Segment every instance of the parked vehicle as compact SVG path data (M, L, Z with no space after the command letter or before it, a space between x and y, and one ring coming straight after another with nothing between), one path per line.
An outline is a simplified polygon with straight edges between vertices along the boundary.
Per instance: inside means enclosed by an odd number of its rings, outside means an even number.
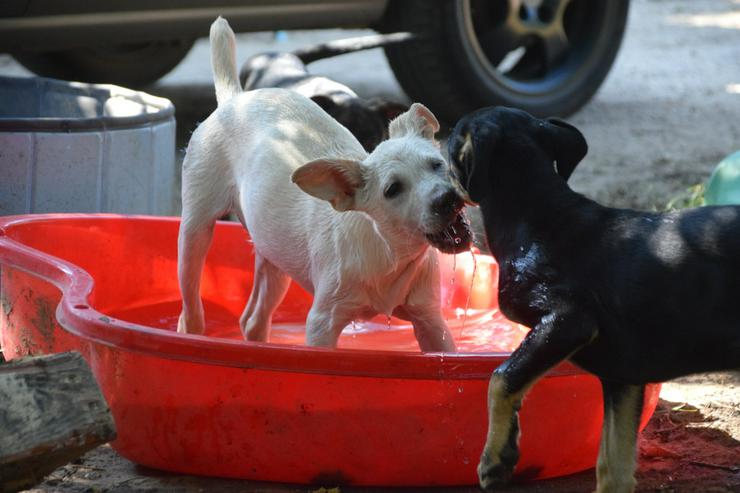
M0 51L10 52L23 65L39 75L93 82L109 82L135 87L151 83L175 67L188 52L196 38L207 35L209 25L216 16L224 15L236 31L335 28L372 28L382 32L411 31L420 35L416 41L386 48L386 55L397 78L412 99L422 101L443 119L453 121L466 112L485 105L499 104L519 107L539 115L564 115L575 111L590 99L607 75L622 41L630 0L346 0L341 2L294 0L177 0L109 0L104 2L37 0L6 0L0 4Z

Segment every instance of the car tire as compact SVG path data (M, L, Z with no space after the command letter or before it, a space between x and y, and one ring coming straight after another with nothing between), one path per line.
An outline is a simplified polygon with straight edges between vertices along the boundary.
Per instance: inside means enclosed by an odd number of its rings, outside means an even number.
M154 82L172 70L185 57L192 47L194 40L178 40L176 41L160 41L145 43L109 46L96 48L80 48L62 51L37 53L33 52L13 53L14 58L25 67L37 75L59 79L95 83L110 83L128 87L140 87Z
M427 105L443 120L453 123L465 113L484 106L501 105L517 107L539 116L565 116L577 110L593 96L609 72L620 46L628 14L629 0L542 0L538 1L506 0L394 0L388 7L381 29L386 32L411 31L418 37L412 42L385 47L385 51L391 67L399 82L410 97Z

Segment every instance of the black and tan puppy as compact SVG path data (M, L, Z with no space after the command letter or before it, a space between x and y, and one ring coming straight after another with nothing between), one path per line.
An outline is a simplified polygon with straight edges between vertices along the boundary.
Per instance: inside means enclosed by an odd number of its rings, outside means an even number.
M637 431L646 383L663 381L691 373L740 368L740 206L708 207L660 214L604 207L571 190L565 182L588 150L585 139L575 127L556 119L540 120L520 110L497 107L480 110L461 119L449 139L449 156L471 199L480 205L491 252L500 264L499 297L501 310L508 318L533 328L521 344L492 375L489 390L489 432L478 469L481 487L488 490L507 481L518 459L518 413L524 394L541 375L566 358L601 378L605 416L597 468L597 492L633 492Z
M337 40L288 53L266 53L255 55L245 62L240 71L240 80L245 90L274 87L294 90L311 99L352 133L369 153L381 142L388 137L388 125L391 120L408 110L409 106L379 98L367 99L361 98L349 87L326 77L310 74L305 64L343 54L404 42L412 38L410 33L390 33Z

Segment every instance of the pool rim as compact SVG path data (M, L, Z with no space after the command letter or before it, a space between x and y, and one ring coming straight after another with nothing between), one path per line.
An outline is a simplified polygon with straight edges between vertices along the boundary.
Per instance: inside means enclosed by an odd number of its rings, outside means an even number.
M488 379L495 368L508 358L510 353L429 353L383 350L345 349L331 349L292 345L250 342L167 331L116 319L98 311L90 304L88 298L94 287L94 278L83 269L65 260L26 245L12 238L12 229L35 223L66 221L132 221L179 223L180 217L110 214L54 213L50 214L31 214L0 217L0 264L10 266L42 279L56 286L61 292L61 300L56 309L56 320L64 330L84 340L118 349L157 357L211 365L261 370L343 376L402 379L443 380L465 380ZM556 377L588 375L585 371L566 361L547 372L543 377ZM218 227L242 227L238 224L220 223Z

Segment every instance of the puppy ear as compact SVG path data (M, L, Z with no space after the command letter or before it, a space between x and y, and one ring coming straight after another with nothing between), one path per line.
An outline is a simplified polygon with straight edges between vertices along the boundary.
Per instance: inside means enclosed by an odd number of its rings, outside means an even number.
M448 141L448 154L458 182L464 192L462 196L467 205L476 205L487 195L489 186L488 171L488 160L492 158L491 154L496 138L494 132L485 126L475 130L468 128L455 128Z
M329 97L324 95L316 95L309 98L321 107L325 111L331 115L333 109L337 106L335 102Z
M414 103L407 111L396 118L389 124L389 134L391 138L415 135L421 136L430 140L433 140L434 135L440 128L439 122L429 109L419 103Z
M554 159L557 172L563 179L568 180L577 165L587 153L588 149L587 143L581 132L575 127L562 120L555 118L547 118L541 125L540 142L544 149Z
M319 159L305 164L293 172L292 179L303 191L317 198L329 201L336 210L341 212L354 209L356 205L355 198L357 190L363 186L365 181L361 164L357 161L336 159Z

